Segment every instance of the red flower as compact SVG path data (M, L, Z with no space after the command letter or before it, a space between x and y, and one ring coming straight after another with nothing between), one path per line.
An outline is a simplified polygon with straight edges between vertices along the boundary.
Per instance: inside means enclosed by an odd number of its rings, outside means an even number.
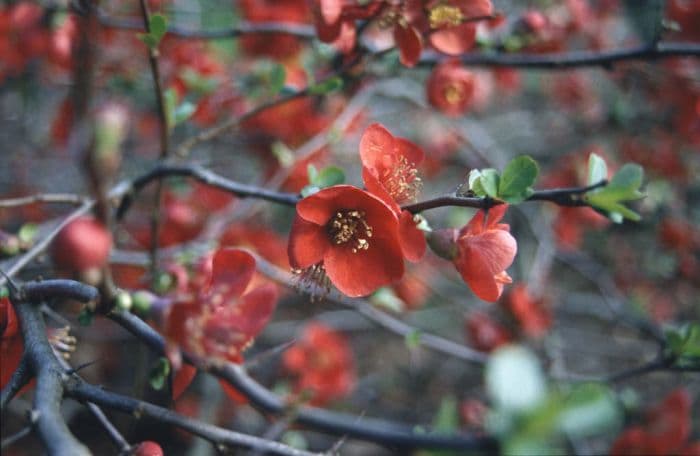
M64 227L53 242L52 257L55 263L60 267L76 271L84 271L89 269L102 267L107 262L112 245L112 237L103 224L90 217L81 217L74 220Z
M423 151L417 146L406 139L395 137L380 124L376 123L369 126L363 135L360 142L360 155L363 167L362 173L364 182L369 192L383 200L392 210L399 220L399 240L405 257L410 261L419 261L424 254L426 246L424 234L416 227L417 221L410 212L401 210L399 204L415 200L421 185L421 180L417 176L416 166L424 159Z
M509 225L498 223L506 212L508 206L504 204L491 208L488 213L480 210L466 226L459 231L456 241L457 253L454 263L464 280L478 297L489 302L494 302L500 297L504 285L513 281L504 269L511 265L517 252L517 245L516 241L509 232Z
M426 88L429 102L435 107L447 115L452 116L458 116L466 112L473 100L475 92L475 83L474 74L462 66L460 62L455 60L450 60L442 63L436 66L428 79Z
M433 31L430 35L429 40L433 47L439 51L451 55L459 55L471 49L475 41L476 33L476 26L473 20L493 15L493 6L490 0L435 0L428 3L428 18L430 27Z
M0 388L4 388L19 365L24 349L22 336L19 330L19 325L18 320L9 298L0 298Z
M552 316L543 299L536 299L530 294L525 283L519 283L513 287L505 297L503 304L516 319L525 334L532 337L539 337L545 334L550 327L552 322Z
M613 444L610 451L610 455L622 455L645 454L654 455L677 454L694 454L693 451L697 449L698 442L690 444L688 440L690 433L691 398L685 389L677 389L670 393L661 404L657 405L648 412L644 425L631 427L625 430L616 440Z
M465 324L469 340L471 344L475 349L486 352L490 352L503 345L507 344L511 340L511 336L506 328L499 324L486 314L479 312L473 312L467 318Z
M290 264L293 268L310 271L322 267L330 281L344 294L355 297L369 294L381 286L389 284L401 278L404 272L403 255L398 239L398 218L386 203L369 193L349 185L339 185L324 189L303 199L297 205L297 215L292 226L288 248Z
M165 331L170 342L200 358L234 362L242 362L242 353L262 330L269 320L274 310L277 297L277 290L275 284L265 284L246 292L255 272L255 260L249 253L236 249L222 248L215 252L211 260L211 270L205 278L206 283L191 300L173 303L166 311ZM173 346L169 351L173 360ZM174 363L177 369L177 354Z
M296 392L310 392L312 396L311 402L316 405L321 405L333 399L347 395L354 386L356 376L351 348L345 339L341 334L326 326L312 321L305 329L301 340L284 353L283 362L285 369L297 377L295 388Z

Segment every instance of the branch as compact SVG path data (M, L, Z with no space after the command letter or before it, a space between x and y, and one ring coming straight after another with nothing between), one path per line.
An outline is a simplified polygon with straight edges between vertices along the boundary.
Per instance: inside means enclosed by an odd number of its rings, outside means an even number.
M37 307L28 302L18 300L11 296L11 300L20 322L25 345L25 351L29 364L37 379L34 395L33 407L37 417L35 428L39 435L43 444L50 455L90 455L89 450L72 435L61 414L60 406L64 391L63 386L64 371L58 362L46 336L46 327Z
M556 70L581 67L593 67L598 66L608 69L618 62L638 60L645 61L684 56L700 57L700 44L667 42L669 43L660 43L646 44L634 48L608 51L573 51L560 53L540 54L515 53L511 54L501 53L473 53L464 55L459 58L463 64L470 66L501 67L516 67L520 68ZM426 53L418 64L422 66L432 66L448 58L434 53L430 54Z
M213 30L196 30L184 28L173 25L169 25L167 31L169 35L185 38L212 39L216 39L235 38L243 35L252 34L282 34L289 35L304 39L312 39L316 37L316 32L314 27L305 24L281 22L240 22L235 27ZM117 18L100 11L98 17L102 25L109 28L114 28L144 32L143 26L139 21L126 18Z
M497 452L498 442L491 437L460 434L450 435L414 433L412 425L330 411L314 407L299 406L296 410L298 422L316 429L338 435L345 435L391 447L399 446L405 449L414 448L432 448L487 451ZM198 366L227 381L248 398L253 405L266 412L276 414L284 414L288 407L286 401L264 387L248 376L241 366L228 363L224 365ZM144 342L153 350L162 354L165 347L164 339L144 321L129 313L112 313L109 317ZM196 364L190 356L184 354L185 360L192 364Z
M99 293L95 287L71 280L59 279L55 280L46 280L38 282L29 282L22 285L18 293L20 300L32 302L47 300L53 298L58 298L73 299L85 303L93 302L99 300Z
M416 332L420 332L420 344L430 349L465 361L484 365L488 357L484 354L471 348L429 333L425 333L414 327L378 309L369 302L363 299L349 298L336 293L331 293L324 297L329 301L353 309L371 321L393 333L404 337ZM290 288L297 288L294 276L270 263L253 251L247 250L255 259L258 270L267 277ZM319 286L319 290L307 290L313 294L323 294Z
M240 197L253 197L291 206L295 205L301 198L296 194L272 191L263 188L236 182L225 178L205 168L195 165L168 165L164 164L157 167L150 172L136 179L132 182L128 191L117 210L117 219L121 219L132 203L139 192L151 181L162 179L166 177L177 176L191 177L203 183L219 189L227 191Z
M79 380L73 380L66 385L66 395L81 401L86 401L126 413L134 417L148 417L164 423L178 427L212 442L216 447L227 446L241 447L259 450L273 454L287 456L310 456L315 454L306 451L298 450L283 444L253 436L228 430L180 415L170 410L139 400L107 391Z
M0 200L0 208L8 208L34 204L37 203L49 203L64 204L79 205L85 202L85 198L79 195L71 194L55 193L57 194L41 194L15 198L4 199Z

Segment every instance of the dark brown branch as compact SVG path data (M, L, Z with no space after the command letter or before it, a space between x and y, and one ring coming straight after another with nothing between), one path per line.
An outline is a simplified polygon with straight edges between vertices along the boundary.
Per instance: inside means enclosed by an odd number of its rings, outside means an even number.
M191 418L185 417L167 409L129 397L109 392L97 387L78 380L72 380L66 384L66 395L81 401L86 401L126 413L135 417L147 417L152 418L160 422L172 425L199 436L213 443L218 449L222 446L240 447L260 450L266 453L287 456L310 456L315 454L306 451L295 449L284 444L241 433L220 428Z
M382 420L335 412L313 407L301 406L296 409L297 422L322 431L338 435L345 435L391 447L412 448L431 448L475 450L490 452L497 452L498 444L494 438L460 434L456 435L426 434L414 433L413 426ZM268 413L285 414L288 406L284 400L249 377L242 367L230 363L222 366L208 366L209 372L225 380L235 387L250 400L253 405ZM128 313L112 313L110 317L149 346L152 350L162 353L165 347L164 339L153 329L137 317ZM185 354L185 359L189 362L195 361Z
M19 296L21 300L32 302L42 301L55 298L73 299L85 303L96 301L99 299L99 293L95 287L71 280L56 279L58 280L47 280L36 282L29 282L24 284L20 287Z
M150 182L173 176L191 177L203 183L219 189L227 191L240 197L253 197L286 205L293 206L299 201L300 197L296 194L272 191L263 188L236 182L225 178L205 168L195 165L169 165L163 164L146 174L134 180L129 191L123 199L117 211L117 218L120 220L133 202L138 193Z
M67 426L61 414L60 406L64 391L63 384L65 373L55 356L49 342L46 337L46 327L37 306L31 303L17 300L12 296L12 302L20 322L25 345L25 351L30 367L37 379L34 395L33 407L37 417L35 429L39 435L43 444L50 455L90 455L88 449L73 436Z
M247 22L241 22L234 27L215 30L198 30L188 29L172 25L168 26L167 34L183 38L208 39L218 39L235 38L243 35L252 34L282 34L289 35L304 39L312 39L316 37L315 27L304 24L279 22L261 22L257 23ZM98 16L104 27L114 28L144 32L143 25L139 21L126 18L116 18L100 12Z
M552 54L502 53L473 53L464 55L459 58L465 65L472 66L499 67L512 67L532 69L546 69L553 70L584 67L599 67L610 68L616 63L628 61L651 61L674 57L700 57L700 45L692 43L681 43L669 42L641 46L629 49L605 51L572 51ZM446 57L435 54L426 54L420 60L419 65L426 66L432 66L446 59Z

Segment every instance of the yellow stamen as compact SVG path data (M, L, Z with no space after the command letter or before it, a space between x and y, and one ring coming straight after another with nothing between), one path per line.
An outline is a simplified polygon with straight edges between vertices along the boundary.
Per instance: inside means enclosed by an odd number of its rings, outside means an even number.
M327 225L328 232L332 242L336 245L341 245L349 242L353 242L352 251L353 253L370 248L368 239L372 237L373 228L366 221L364 211L350 210L342 210L337 212Z
M458 7L444 4L441 4L432 9L431 9L429 17L430 27L434 29L445 27L457 26L457 25L461 24L464 19L462 12Z

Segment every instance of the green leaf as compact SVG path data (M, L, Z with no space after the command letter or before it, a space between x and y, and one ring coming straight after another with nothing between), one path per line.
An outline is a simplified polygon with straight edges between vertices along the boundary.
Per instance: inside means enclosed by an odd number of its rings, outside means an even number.
M540 405L546 396L547 386L537 357L524 347L516 346L507 346L497 350L492 354L487 363L485 373L486 388L495 405L500 409L517 413L525 412L533 409Z
M284 66L278 63L275 63L270 70L268 74L268 85L269 91L273 94L277 94L281 91L284 86L286 78L286 71Z
M610 390L603 385L590 383L575 387L564 400L564 408L558 420L560 429L570 437L579 438L584 438L619 428L622 421L622 414L617 401Z
M94 311L93 311L87 307L84 307L80 312L78 316L78 321L81 326L90 326L92 323L94 319Z
M311 195L320 191L320 188L314 185L308 185L304 187L303 187L300 193L302 197L306 197Z
M185 121L193 114L196 109L196 105L188 101L185 101L178 105L178 94L174 89L170 88L163 93L164 99L166 119L166 123L170 131L177 125Z
M535 182L539 172L537 163L529 156L524 155L515 158L509 162L499 179L498 188L498 197L503 200L509 203L518 203L526 199L533 191L531 187Z
M382 287L373 294L370 298L371 303L376 306L395 313L399 313L403 312L405 308L405 304L394 292L390 287Z
M410 349L414 349L419 347L421 343L421 334L420 330L416 329L405 335L405 342L406 346Z
M672 355L677 358L677 364L686 366L700 364L700 324L696 323L690 323L681 327L667 330L665 334L666 338L667 348Z
M156 49L167 31L167 19L164 15L157 14L150 15L149 26L150 33L142 33L137 35L139 39L145 43L150 49Z
M21 242L27 244L31 244L34 240L38 232L38 225L31 223L25 223L20 228L17 235Z
M454 396L448 395L443 397L439 408L433 421L433 428L436 432L450 434L458 430L459 426L459 418L458 401Z
M485 169L481 171L480 182L486 194L491 197L495 199L498 195L499 181L500 178L498 172L494 169Z
M184 82L188 89L200 95L205 95L213 92L219 83L218 79L211 77L207 77L190 68L186 68L180 73L180 77Z
M177 125L181 123L190 118L190 116L194 113L196 109L196 105L188 101L185 101L179 105L175 110L174 117L174 124Z
M322 95L330 93L339 90L343 87L344 83L342 78L335 76L320 82L316 84L310 85L308 89L309 93L315 95Z
M623 166L613 177L605 187L587 193L583 198L592 206L607 213L610 219L616 223L621 223L624 217L634 221L638 221L642 218L635 212L626 207L622 203L630 201L634 201L644 197L644 194L638 190L642 183L643 179L643 171L642 167L636 164L627 163Z
M325 188L341 184L345 181L345 177L344 173L342 169L334 166L330 166L323 169L316 175L314 180L310 182L316 186L320 188Z
M593 185L598 183L606 179L608 174L606 162L598 155L592 152L589 157L588 166L588 185Z
M163 357L160 357L150 371L149 378L149 383L153 389L157 390L161 390L165 385L168 377L170 373L170 365L167 359Z
M311 164L310 163L307 167L307 171L308 179L310 183L314 183L318 176L318 171L315 165Z

